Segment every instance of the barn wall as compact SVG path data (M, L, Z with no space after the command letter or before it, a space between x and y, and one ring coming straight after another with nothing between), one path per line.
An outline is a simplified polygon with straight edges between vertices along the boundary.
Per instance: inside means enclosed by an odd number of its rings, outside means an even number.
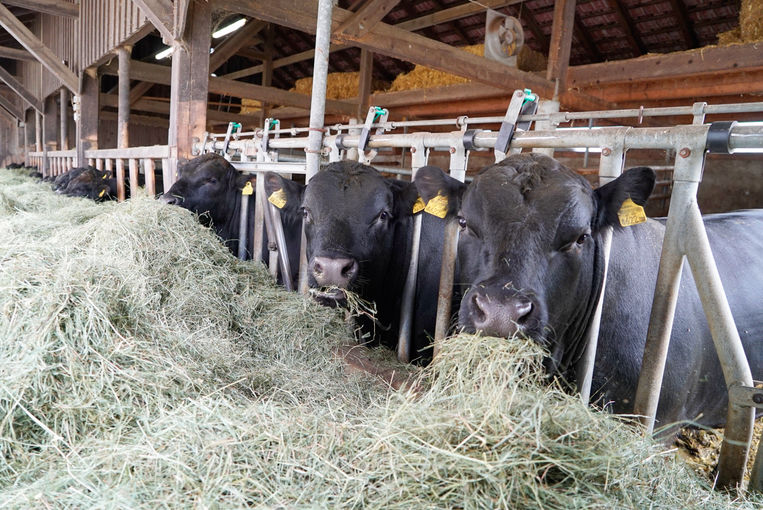
M759 157L741 155L733 156L708 156L698 194L698 202L700 209L703 213L711 213L724 212L738 209L763 208L763 181L760 177L760 170L763 166L763 158Z
M43 14L38 15L28 28L77 75L84 69L102 60L109 55L112 48L119 46L145 27L148 23L146 18L131 0L81 0L81 15L79 19ZM17 77L27 89L38 97L45 97L60 88L62 84L55 76L36 62L20 60L17 64ZM58 0L70 3L77 3L73 0Z
M157 145L166 145L168 136L168 127L150 126L136 123L131 121L129 125L128 137L130 146L135 147ZM101 119L99 122L99 148L103 149L112 148L117 148L117 120L111 120Z

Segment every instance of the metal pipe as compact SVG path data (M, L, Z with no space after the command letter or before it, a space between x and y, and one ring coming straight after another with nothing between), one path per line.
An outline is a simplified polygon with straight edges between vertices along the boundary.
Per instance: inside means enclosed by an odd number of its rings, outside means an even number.
M684 233L685 252L693 274L698 276L695 281L723 372L727 388L737 385L753 387L753 379L740 337L733 318L711 250L700 211L695 200L689 206L682 229ZM754 408L740 406L729 399L724 438L718 462L718 485L723 488L730 488L742 482L754 425Z
M759 443L754 463L751 472L749 489L763 494L763 448Z
M397 357L400 362L406 363L411 361L412 321L418 270L418 257L420 246L420 242L423 214L416 214L413 219L413 229L412 236L411 255L401 303L401 315L400 328L397 349Z
M440 343L447 335L450 325L452 303L453 287L455 276L455 266L457 253L459 234L459 227L457 218L451 218L447 220L445 229L441 268L439 286L437 311L434 340L433 353L433 359L437 357L439 353Z
M265 208L267 204L265 196L264 174L257 174L256 182L254 219L253 234L253 259L259 260L261 256L261 252L264 240L264 236L263 229L267 228L265 216ZM268 228L267 233L269 241L275 240Z
M289 264L288 249L281 219L280 210L271 204L268 204L275 236L275 240L278 247L278 256L282 277L283 283L286 289L290 291L294 290L291 269Z
M246 260L247 244L248 238L247 219L248 221L249 195L240 194L241 203L240 208L239 229L238 252L238 258L241 260ZM253 248L252 258L256 260L256 244Z

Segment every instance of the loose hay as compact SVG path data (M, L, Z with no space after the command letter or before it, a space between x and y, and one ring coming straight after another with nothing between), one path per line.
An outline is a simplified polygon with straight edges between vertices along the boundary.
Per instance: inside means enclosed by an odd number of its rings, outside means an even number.
M490 507L601 508L753 508L763 502L716 493L674 457L613 417L593 412L543 379L538 348L525 342L463 336L444 341L438 361L421 373L417 392L392 392L363 376L347 376L332 351L350 336L341 314L275 288L259 263L237 261L187 210L161 205L147 198L104 204L56 196L40 184L21 182L11 173L1 172L0 194L14 206L0 208L0 507L265 507L478 508Z
M347 99L358 97L360 72L333 72L327 74L326 93L327 99ZM313 77L306 77L295 80L295 84L291 91L308 95L312 94ZM389 85L389 83L376 79L372 79L372 90L377 91L384 91Z
M739 25L732 29L724 32L718 33L718 45L723 46L734 44L749 43L763 41L763 0L742 0L739 13Z

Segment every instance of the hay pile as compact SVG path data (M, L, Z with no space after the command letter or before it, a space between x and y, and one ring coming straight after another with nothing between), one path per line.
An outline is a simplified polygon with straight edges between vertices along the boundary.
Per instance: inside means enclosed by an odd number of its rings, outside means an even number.
M399 91L443 86L471 82L468 78L455 75L420 65L416 65L413 70L397 76L388 91ZM547 58L543 55L524 45L517 55L517 68L524 71L545 71L547 64ZM461 49L471 54L480 56L484 56L484 44L479 44L461 47Z
M718 33L718 45L723 46L733 44L757 42L763 40L763 0L742 0L739 15L739 26L731 30L724 32Z
M241 107L239 113L243 115L249 114L253 114L257 113L261 110L262 106L262 102L258 100L243 98L241 100Z
M332 349L348 339L348 329L335 310L319 307L273 286L259 263L239 262L185 209L163 206L147 198L104 204L57 196L39 185L0 171L0 175L0 279L0 507L306 507L437 508L447 507L638 508L753 508L763 502L714 493L671 454L642 439L618 419L593 412L542 379L540 350L524 342L462 336L445 341L439 361L421 373L418 393L392 392L363 376L346 375Z
M332 72L327 74L327 99L338 99L336 100L355 98L358 96L360 72ZM308 95L312 94L312 77L306 77L295 80L295 85L290 91ZM377 91L384 91L389 85L389 83L376 79L372 79L372 90Z

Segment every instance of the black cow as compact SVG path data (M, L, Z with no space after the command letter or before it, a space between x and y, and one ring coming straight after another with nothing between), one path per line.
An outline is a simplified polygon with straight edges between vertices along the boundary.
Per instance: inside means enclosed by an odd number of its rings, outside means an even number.
M551 352L546 364L550 372L576 382L575 366L585 348L583 340L602 284L601 232L606 225L614 228L611 255L591 392L618 413L632 413L661 251L664 223L652 220L626 228L619 225L617 213L627 198L642 206L652 191L656 174L649 168L635 168L594 191L586 180L549 157L536 154L518 154L484 169L468 187L437 170L423 170L415 181L424 200L439 193L452 199L449 214L457 214L462 231L459 243L460 270L456 280L470 287L460 306L459 322L466 330L504 337L520 332L545 345ZM657 418L663 424L689 419L711 426L724 424L727 400L724 380L690 270L684 269ZM763 308L760 297L763 286L763 210L706 216L705 224L717 265L755 379L763 378Z
M308 182L305 187L271 173L266 174L265 187L270 197L276 192L293 206L291 210L304 217L310 288L315 288L314 295L323 304L344 304L345 294L341 291L318 291L319 287L338 287L356 292L362 299L376 303L377 313L374 319L363 316L359 318L362 334L367 338L391 347L396 345L399 332L400 300L410 261L413 223L413 208L419 196L413 183L385 178L372 167L349 161L330 163ZM444 220L426 214L423 219L419 269L412 328L412 356L431 356L430 352L420 352L428 346L434 327L444 224Z
M78 176L90 168L94 168L89 166L87 167L79 167L73 168L62 174L55 177L52 186L53 190L59 193L63 193L65 189L68 185L70 181Z
M224 243L235 255L238 251L242 190L251 178L240 173L226 160L216 154L210 153L198 157L186 163L179 168L179 178L160 200L165 203L177 205L190 210L199 215L199 220L206 226L213 228ZM287 244L291 273L295 279L298 272L301 232L301 217L287 209L286 214L282 214L282 223ZM248 235L247 258L254 252L251 232L253 227L255 206L253 194L247 196L250 201L248 208ZM267 260L267 237L264 233L265 243L261 251L261 260Z
M93 167L87 167L80 172L74 177L70 178L66 186L57 190L57 192L65 194L68 196L77 197L89 198L95 201L101 201L110 200L116 197L116 179L112 177L109 172L98 170Z

